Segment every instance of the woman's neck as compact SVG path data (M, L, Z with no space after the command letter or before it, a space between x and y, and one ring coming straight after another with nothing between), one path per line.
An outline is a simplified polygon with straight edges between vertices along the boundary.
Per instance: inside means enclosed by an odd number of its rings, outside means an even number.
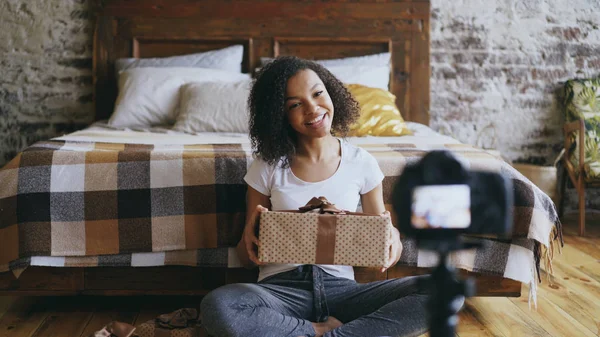
M330 159L340 155L340 149L338 145L339 143L338 139L330 135L321 138L299 139L297 147L297 155L315 163Z

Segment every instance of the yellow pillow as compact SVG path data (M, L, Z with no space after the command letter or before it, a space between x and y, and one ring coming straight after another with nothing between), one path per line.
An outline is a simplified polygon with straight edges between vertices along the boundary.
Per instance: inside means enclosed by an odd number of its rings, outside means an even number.
M355 137L370 136L394 136L413 135L412 131L408 129L395 103L395 96L388 91L381 89L368 87L357 84L348 84L347 87L354 98L359 104L361 110L359 120L350 129L348 136Z

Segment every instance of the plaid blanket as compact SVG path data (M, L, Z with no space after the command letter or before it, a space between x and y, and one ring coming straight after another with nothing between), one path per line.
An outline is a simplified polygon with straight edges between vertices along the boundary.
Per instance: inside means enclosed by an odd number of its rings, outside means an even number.
M143 265L187 264L237 267L230 249L237 244L244 226L246 185L243 178L252 160L250 144L150 145L51 140L37 143L26 149L0 170L0 235L0 271L17 269L47 261L48 265ZM435 149L448 149L470 168L499 171L511 178L514 186L515 202L514 239L509 242L490 241L491 248L458 255L455 260L460 268L510 277L523 261L514 261L518 251L531 260L522 267L529 272L534 266L539 278L540 261L550 262L554 242L562 243L562 229L551 199L506 162L485 151L463 144L416 144L358 144L376 157L385 177L383 183L384 203L391 210L391 189L404 166L417 161L429 151ZM401 262L408 265L427 266L434 262L407 240ZM142 256L147 262L134 263ZM523 281L523 277L511 277Z

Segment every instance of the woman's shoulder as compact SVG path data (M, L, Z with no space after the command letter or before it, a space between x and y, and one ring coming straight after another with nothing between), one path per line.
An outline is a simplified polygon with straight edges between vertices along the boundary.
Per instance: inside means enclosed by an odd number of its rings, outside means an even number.
M269 172L273 172L277 170L282 168L282 166L283 160L281 159L274 163L270 163L265 160L259 155L253 154L252 156L252 160L251 167L254 167L258 169L264 170Z
M253 155L252 158L252 162L249 166L246 174L243 179L252 187L261 193L265 195L269 196L273 185L274 179L277 169L277 165L270 164L259 156Z
M356 161L363 161L372 157L372 154L363 148L351 143L345 139L341 139L344 153L345 160Z

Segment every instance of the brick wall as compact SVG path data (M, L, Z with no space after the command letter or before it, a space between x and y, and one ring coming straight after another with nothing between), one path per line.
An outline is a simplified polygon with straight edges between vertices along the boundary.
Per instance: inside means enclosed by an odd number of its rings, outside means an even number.
M486 147L495 147L511 160L543 164L551 163L562 143L561 127L563 120L556 92L562 81L575 77L600 75L600 0L565 1L561 0L515 0L507 1L463 0L459 1L435 1L432 17L432 61L431 110L433 127L466 142Z
M1 0L0 5L0 166L15 156L17 152L35 141L70 132L83 127L93 121L92 90L92 47L93 25L90 3L83 0Z
M563 81L573 77L600 76L600 0L462 0L452 1L432 0L431 53L432 76L431 87L431 126L464 142L500 150L504 156L514 161L545 165L551 164L562 146L562 126L564 122L557 93ZM599 193L590 192L588 197L589 207L600 209ZM567 205L572 208L576 199L571 191Z
M561 132L562 118L556 94L561 82L569 78L600 75L600 0L432 0L431 53L432 74L431 89L431 126L466 143L499 149L506 157L516 161L543 164L552 162L562 142ZM79 129L93 121L91 65L93 25L90 0L2 0L0 4L0 136L0 166L12 158L19 151L33 142Z

